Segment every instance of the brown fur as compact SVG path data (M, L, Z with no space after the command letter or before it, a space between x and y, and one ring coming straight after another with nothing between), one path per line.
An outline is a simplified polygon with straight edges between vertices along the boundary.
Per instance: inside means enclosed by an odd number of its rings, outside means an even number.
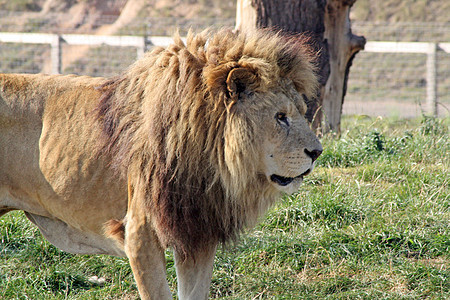
M289 38L266 31L257 31L250 34L234 33L225 29L214 34L208 31L196 35L189 33L186 45L176 36L174 44L165 49L156 48L129 68L122 76L113 79L101 86L102 97L98 109L98 117L103 127L104 137L103 151L111 154L114 158L113 164L125 178L129 178L134 192L131 201L139 201L145 209L163 246L172 246L176 252L193 256L215 242L225 243L236 238L245 227L254 224L258 216L265 211L279 193L267 185L266 178L257 172L259 162L257 137L258 115L238 110L235 105L243 92L268 93L287 77L292 81L299 93L311 96L317 86L310 54L302 39L296 36ZM109 232L121 239L122 223L112 222ZM230 75L233 69L242 69L246 71Z
M125 238L125 229L124 222L125 221L121 220L112 219L105 223L105 234L109 237L113 238L115 240L123 247Z

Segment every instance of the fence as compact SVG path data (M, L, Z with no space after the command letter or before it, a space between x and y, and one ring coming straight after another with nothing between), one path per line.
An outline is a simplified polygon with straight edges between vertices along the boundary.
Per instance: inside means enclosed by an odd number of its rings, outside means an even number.
M136 47L137 58L141 57L148 47L155 46L168 46L172 40L170 37L157 36L151 37L125 36L110 36L92 35L64 34L60 35L54 34L28 33L22 33L0 32L0 42L7 43L45 44L51 45L51 69L53 74L60 74L62 71L62 43L71 45L99 46L104 45L120 47Z
M366 43L364 51L368 52L383 53L419 53L427 55L426 66L426 100L428 112L433 115L438 115L437 98L437 67L438 63L437 56L437 51L440 50L450 54L450 43L436 43L414 42L380 42L370 41Z
M50 53L51 61L51 73L62 73L62 55L63 49L62 45L106 46L123 47L131 47L135 49L135 56L140 57L150 46L168 46L172 41L171 37L159 36L142 37L136 36L103 36L97 35L59 34L23 33L0 32L0 43L33 44L43 44L50 45L51 49ZM434 115L438 115L438 109L437 105L438 101L437 82L438 51L442 51L446 53L450 53L450 43L401 42L384 42L370 41L366 44L364 52L371 53L381 53L426 54L426 100L428 112Z

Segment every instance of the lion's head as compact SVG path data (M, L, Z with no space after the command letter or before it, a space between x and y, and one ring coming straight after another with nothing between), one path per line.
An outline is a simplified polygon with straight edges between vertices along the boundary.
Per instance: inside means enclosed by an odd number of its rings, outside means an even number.
M197 35L188 34L186 45L176 36L174 44L166 48L156 48L128 69L121 77L110 80L102 86L103 94L98 111L105 135L103 149L113 155L114 163L131 182L134 193L132 201L139 201L146 210L163 246L172 246L177 252L189 254L194 253L212 242L225 242L235 237L245 226L252 225L281 192L291 193L297 190L304 176L312 170L314 161L322 150L320 143L309 127L304 117L306 110L303 96L311 97L315 92L317 81L308 48L298 36L289 38L267 31L257 31L247 34L223 30L216 33L207 31Z

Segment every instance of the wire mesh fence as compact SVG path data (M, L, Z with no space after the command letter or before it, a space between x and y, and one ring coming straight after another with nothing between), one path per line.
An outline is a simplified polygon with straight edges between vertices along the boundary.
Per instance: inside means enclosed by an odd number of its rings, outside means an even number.
M36 44L8 43L0 43L0 72L5 73L38 73L43 71L46 59L46 58L50 52L50 45Z
M355 56L349 75L348 86L343 109L344 114L359 114L407 117L419 116L425 111L426 91L426 55L411 53L371 53L362 51ZM136 48L130 47L69 45L62 43L61 73L109 77L118 75L137 58ZM355 23L352 28L355 33L363 35L369 40L400 41L438 41L450 42L450 26L446 24L428 23L424 24L418 23L392 24ZM50 45L42 44L0 43L0 73L51 73ZM197 31L207 27L233 27L234 19L194 19L155 18L149 19L142 18L134 21L131 25L121 28L118 34L142 36L159 35L170 35L178 29L183 35L191 28ZM437 87L438 111L440 116L448 116L450 105L450 54L440 51L437 55ZM0 12L0 32L10 31L33 32L72 33L56 26L52 22L52 17L29 19L17 29L17 22L7 21L16 15L10 13ZM85 33L91 33L95 27L113 23L116 17L98 19Z
M358 35L363 35L370 40L385 41L393 41L416 42L420 41L427 42L441 42L450 40L450 27L448 23L426 22L399 22L395 23L391 22L377 22L355 21L352 24L352 31Z
M426 102L426 89L427 83L426 74L427 56L421 53L371 53L362 51L356 55L350 70L347 93L343 108L344 114L360 114L390 116L412 117L419 116L427 111ZM353 22L352 31L356 34L365 36L368 41L432 42L450 42L450 24L444 23L402 22L398 23L378 22ZM443 51L437 51L436 66L437 103L439 116L450 116L450 54Z
M97 16L91 20L86 20L86 24L80 23L75 25L71 22L64 22L63 18L67 18L67 16L56 13L48 13L44 15L40 13L32 12L25 13L12 11L0 11L0 31L7 32L39 32L56 33L60 34L64 33L68 34L72 33L85 34L89 34L105 25L111 25L118 19L118 15L105 15ZM131 22L120 28L117 34L126 35L136 35L141 36L158 35L169 36L178 31L183 35L190 29L197 31L207 28L234 27L235 22L234 18L215 18L199 16L195 18L161 17L153 17L149 18L141 17L136 18Z
M423 54L407 53L370 53L362 51L355 58L349 74L348 89L344 104L344 113L348 114L352 113L374 115L412 117L419 116L428 110L426 102L427 91L426 66L427 56ZM437 103L439 116L448 116L450 107L450 53L438 52L437 65Z
M385 115L383 116L395 115L411 117L417 116L427 111L426 102L426 62L427 58L425 54L403 53L368 53L364 51L356 55L350 72L347 93L344 104L344 113L370 114ZM439 53L437 68L437 90L438 112L440 116L448 115L450 100L450 83L449 79L450 73L449 65L450 61L450 53Z
M62 70L62 74L73 74L93 76L110 77L116 76L123 71L137 59L136 49L133 47L122 47L108 46L104 45L97 47L81 46L63 45Z

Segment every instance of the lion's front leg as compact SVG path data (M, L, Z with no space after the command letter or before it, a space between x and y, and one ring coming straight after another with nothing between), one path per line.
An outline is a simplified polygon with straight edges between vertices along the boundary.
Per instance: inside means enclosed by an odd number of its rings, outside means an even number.
M142 300L146 300L151 299L155 300L164 299L173 299L166 279L166 264L164 255L164 251L161 246L151 225L143 213L138 213L128 212L125 233L125 251L130 263L137 286Z
M185 259L176 253L174 254L175 258L176 269L178 284L178 295L180 300L189 300L206 299L208 298L215 255L216 251L216 245L214 244L208 249L195 255L195 258L189 258Z

